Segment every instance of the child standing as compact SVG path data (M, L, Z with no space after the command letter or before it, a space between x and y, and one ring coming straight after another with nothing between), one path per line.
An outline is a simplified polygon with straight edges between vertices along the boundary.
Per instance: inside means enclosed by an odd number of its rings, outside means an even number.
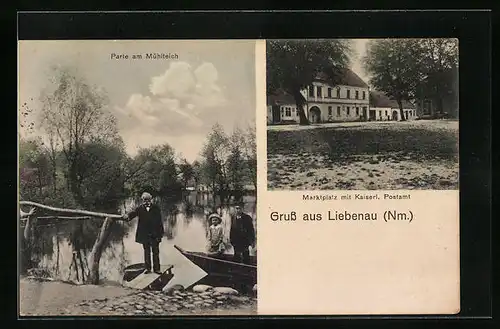
M221 217L217 214L211 214L209 217L210 225L208 233L208 253L215 255L220 255L224 252L225 246L223 239L224 237L223 229L222 224L221 226L222 221Z

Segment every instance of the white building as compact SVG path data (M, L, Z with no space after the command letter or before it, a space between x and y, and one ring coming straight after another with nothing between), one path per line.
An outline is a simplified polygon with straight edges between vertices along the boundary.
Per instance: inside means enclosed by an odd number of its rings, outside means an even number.
M305 100L304 112L311 123L355 121L364 121L368 120L369 110L369 86L357 75L351 69L344 69L337 83L333 85L326 74L322 73L318 75L311 85L300 92ZM299 122L299 115L297 111L294 97L282 91L280 91L272 95L268 95L268 108L267 121L270 124L289 123Z
M378 91L370 91L370 106L369 121L401 121L400 108L396 101L391 99L383 93ZM403 101L403 111L406 120L413 120L417 118L417 111L414 105L406 101Z

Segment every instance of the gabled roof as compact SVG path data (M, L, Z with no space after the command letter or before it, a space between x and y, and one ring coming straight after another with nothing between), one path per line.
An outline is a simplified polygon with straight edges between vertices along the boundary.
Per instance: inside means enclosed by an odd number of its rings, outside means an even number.
M378 91L374 90L370 91L370 107L393 108L399 108L399 106L396 101L389 98L385 93ZM407 101L403 101L403 108L406 109L415 109L414 105Z
M351 69L347 68L342 68L344 69L339 69L339 78L338 85L344 85L356 87L369 88L368 84L364 81L355 73ZM320 72L315 79L319 81L329 82L329 78L328 74L324 72Z
M279 89L272 93L268 93L267 98L267 105L292 104L296 103L294 98L292 95L281 89Z

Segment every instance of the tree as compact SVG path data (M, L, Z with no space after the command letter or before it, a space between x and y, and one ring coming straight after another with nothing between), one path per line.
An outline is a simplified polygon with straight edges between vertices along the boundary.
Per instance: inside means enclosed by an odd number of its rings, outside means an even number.
M254 122L246 128L243 149L243 153L246 160L249 177L254 187L255 191L257 190L257 156L256 133L256 127Z
M224 131L221 125L215 124L212 128L212 130L208 136L201 153L202 160L201 164L202 172L202 176L212 192L215 200L216 195L220 196L223 201L229 189L228 182L227 162L230 152L230 142L229 138Z
M420 50L419 39L384 39L382 40L372 40L368 42L366 57L364 58L365 66L365 70L371 75L370 82L374 88L384 92L391 98L397 101L399 107L401 120L406 120L403 110L403 100L409 101L414 98L416 89L423 77L421 56L419 56Z
M181 185L177 178L178 174L175 161L175 153L173 148L169 144L164 144L140 149L137 155L133 160L129 168L132 168L133 174L129 173L129 183L134 194L138 194L147 191L157 196L164 196L177 195L180 191Z
M330 79L333 85L337 84L342 74L342 69L348 66L349 62L349 57L351 50L349 40L323 40L268 40L266 48L267 55L266 59L267 73L267 89L269 94L282 89L294 97L299 115L301 125L306 125L310 123L304 112L305 98L300 92L305 88L311 84L319 72L326 73Z
M443 113L443 103L444 99L453 99L455 104L458 97L458 40L446 38L428 38L426 39L421 39L419 45L420 45L419 54L422 63L421 68L424 76L418 87L418 96L424 98L429 98L434 99L437 105L437 112Z
M228 183L233 194L238 198L242 195L243 191L243 184L248 176L246 170L247 167L243 152L243 149L245 137L244 132L240 128L236 127L230 137L229 144L229 153L227 161Z
M195 188L197 190L200 183L201 183L202 179L202 167L201 163L197 160L195 160L192 165L193 177Z
M124 189L125 174L122 169L122 165L126 156L124 143L120 140L110 143L95 140L81 145L81 157L76 168L81 179L80 183L82 202L82 206L87 206L104 211L111 211L117 207L118 201L126 197Z
M181 179L183 183L184 189L186 189L188 185L194 177L194 171L193 167L186 159L182 159L180 164L179 165L179 170L181 174Z
M40 139L20 139L19 148L20 187L21 197L37 201L43 201L44 197L46 196L48 187L52 184L52 171L51 164L49 160L48 151Z
M62 150L65 157L67 166L66 171L68 187L79 204L83 203L82 183L84 179L79 171L83 153L82 148L84 144L93 140L109 141L117 138L116 121L114 117L106 111L107 97L104 91L96 86L92 86L71 67L53 67L51 73L49 84L41 96L42 108L40 120L41 126L45 131Z

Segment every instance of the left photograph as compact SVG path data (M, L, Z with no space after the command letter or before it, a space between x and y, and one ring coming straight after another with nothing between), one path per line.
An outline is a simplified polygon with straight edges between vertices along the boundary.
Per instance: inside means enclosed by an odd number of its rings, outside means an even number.
M257 313L257 242L256 221L257 185L255 40L221 40L59 41L18 41L18 120L19 217L18 234L19 316L121 316L252 315Z

